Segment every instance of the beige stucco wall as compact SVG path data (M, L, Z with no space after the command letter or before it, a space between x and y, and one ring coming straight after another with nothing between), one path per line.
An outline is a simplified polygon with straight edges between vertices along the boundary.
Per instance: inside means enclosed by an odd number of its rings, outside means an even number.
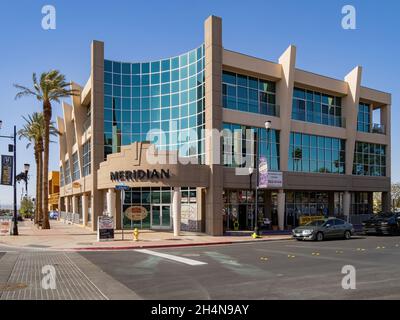
M150 144L146 143L139 143L135 142L129 146L125 146L121 148L121 152L113 154L107 156L107 161L102 162L97 173L97 184L98 189L113 189L122 183L132 188L143 187L196 187L209 188L209 180L210 170L208 166L195 164L187 165L181 163L185 159L178 159L176 152L166 153L159 152L157 157L168 159L169 155L178 161L176 164L154 164L148 161L147 152L152 149ZM170 178L161 179L139 180L130 181L126 180L120 181L111 181L110 173L120 171L130 171L139 169L144 171L149 170L169 170L170 174Z

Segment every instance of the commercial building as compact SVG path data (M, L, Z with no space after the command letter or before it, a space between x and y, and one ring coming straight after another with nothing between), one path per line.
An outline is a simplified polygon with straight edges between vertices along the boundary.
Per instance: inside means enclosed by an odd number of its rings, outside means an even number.
M116 227L166 229L177 228L220 236L226 230L250 230L254 228L256 215L260 225L270 219L274 228L285 229L298 224L301 216L320 215L341 216L356 222L364 215L372 213L373 192L381 192L383 210L390 209L391 127L391 94L361 86L362 68L357 65L341 81L296 68L296 47L290 45L276 63L231 51L222 46L222 18L211 16L205 22L204 44L180 56L143 63L121 62L123 55L117 60L105 57L104 42L94 41L91 48L91 75L84 88L72 83L81 95L72 97L72 105L63 104L64 117L57 120L60 133L61 211L79 215L78 222L95 229L98 215L107 214L115 217ZM266 162L269 174L268 185L258 190L257 204L258 212L255 216L255 193L256 177L248 167L253 167L256 154ZM149 156L155 144L158 158L168 158L161 164Z
M49 189L49 198L48 203L49 207L48 210L51 211L57 211L59 210L60 190L60 173L57 171L50 171L48 177Z

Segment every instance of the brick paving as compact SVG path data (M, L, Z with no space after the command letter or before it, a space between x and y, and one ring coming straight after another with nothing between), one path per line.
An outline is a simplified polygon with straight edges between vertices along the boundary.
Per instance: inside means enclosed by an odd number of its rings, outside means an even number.
M7 283L0 283L0 300L103 300L108 299L88 278L68 256L68 253L58 252L50 252L35 250L36 251L13 253L8 253L4 256L0 258L0 265L5 258L10 258L9 264L11 268ZM42 286L42 280L44 276L42 273L42 268L47 265L55 266L56 274L56 288L45 290ZM8 276L4 276L6 270L2 270L3 275L0 278L4 280ZM4 260L3 267L6 263Z

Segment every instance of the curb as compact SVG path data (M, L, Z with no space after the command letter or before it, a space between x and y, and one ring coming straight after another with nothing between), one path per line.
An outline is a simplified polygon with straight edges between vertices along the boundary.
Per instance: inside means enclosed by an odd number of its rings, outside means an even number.
M187 247L211 246L218 245L229 245L245 243L252 243L274 241L285 241L292 240L292 238L286 238L282 239L270 239L248 240L228 241L222 242L188 243L183 244L149 245L124 246L120 247L95 247L73 248L66 249L66 250L81 251L114 251L123 250L146 249L154 249Z

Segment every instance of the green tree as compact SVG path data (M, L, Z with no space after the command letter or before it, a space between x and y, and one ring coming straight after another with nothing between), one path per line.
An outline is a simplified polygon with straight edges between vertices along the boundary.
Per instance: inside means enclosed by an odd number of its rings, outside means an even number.
M52 116L52 102L60 103L60 99L69 97L74 95L78 95L77 91L71 88L70 83L66 82L66 77L57 70L52 70L48 72L42 73L38 82L36 73L33 74L33 88L31 89L27 87L16 84L14 85L19 91L16 95L16 99L27 96L32 96L42 103L45 128L44 129L44 147L43 170L43 179L46 183L42 183L43 191L43 204L42 209L45 214L43 216L42 229L50 229L49 217L47 213L48 209L48 184L47 182L49 169L50 137L50 127Z
M400 183L393 183L391 187L391 193L393 210L395 210L400 207Z
M21 201L20 206L20 214L25 218L30 218L34 212L34 204L32 200L28 197L24 197Z
M18 131L19 138L28 140L27 149L32 145L34 146L34 152L36 167L36 200L35 217L34 221L37 225L39 221L43 220L43 210L42 206L43 200L42 186L43 186L43 141L45 130L45 126L43 113L36 112L27 117L23 117L25 123L22 129ZM54 136L58 134L58 130L55 128L55 124L51 121L50 128L50 135Z

